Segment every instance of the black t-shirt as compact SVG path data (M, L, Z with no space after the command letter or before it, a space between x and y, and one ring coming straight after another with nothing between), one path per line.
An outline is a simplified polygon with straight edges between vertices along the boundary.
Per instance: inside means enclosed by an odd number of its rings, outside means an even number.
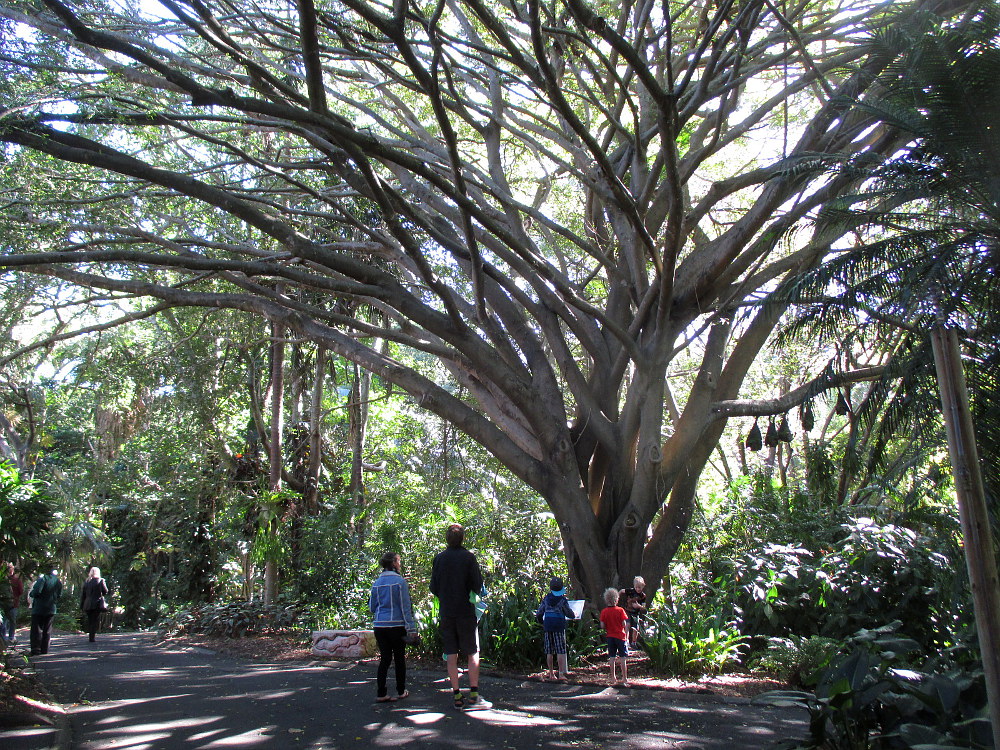
M480 568L475 555L463 547L445 549L434 558L430 583L430 591L439 599L441 615L450 616L474 616L475 610L469 599L470 592L479 593L484 585Z
M624 597L625 603L624 609L630 614L634 614L639 611L635 605L645 606L646 596L645 592L639 592L634 588L626 588Z

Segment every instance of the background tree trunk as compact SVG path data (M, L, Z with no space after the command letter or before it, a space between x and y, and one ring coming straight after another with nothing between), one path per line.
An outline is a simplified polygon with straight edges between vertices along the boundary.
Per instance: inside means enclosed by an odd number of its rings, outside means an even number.
M284 327L275 322L272 326L271 364L271 406L269 458L269 491L275 494L281 491L282 484L283 454L282 438L283 434L284 367ZM278 589L278 564L274 554L267 554L265 561L264 590L264 604L271 604L275 601ZM275 535L278 533L279 519L276 515L267 522L272 525L268 532Z

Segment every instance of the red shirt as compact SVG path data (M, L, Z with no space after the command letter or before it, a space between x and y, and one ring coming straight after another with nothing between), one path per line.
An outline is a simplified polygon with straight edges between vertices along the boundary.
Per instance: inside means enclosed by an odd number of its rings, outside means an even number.
M626 637L626 628L627 616L624 609L617 606L604 608L600 614L600 620L605 629L606 636L610 638L616 638L624 641Z

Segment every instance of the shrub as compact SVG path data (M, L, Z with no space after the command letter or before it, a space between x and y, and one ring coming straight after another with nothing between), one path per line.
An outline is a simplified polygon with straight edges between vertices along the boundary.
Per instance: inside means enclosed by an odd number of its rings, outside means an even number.
M533 617L538 605L532 585L515 586L512 593L491 595L487 597L488 607L480 623L481 655L483 660L497 667L526 671L540 668L545 662L542 629ZM420 639L414 652L430 658L439 658L443 651L438 626L439 615L437 599L431 598L426 606L418 607L414 612ZM576 664L581 657L590 657L601 644L594 618L585 614L581 622L568 621L566 636L570 666Z
M810 712L809 735L802 740L785 742L784 747L805 750L878 750L896 748L964 747L983 748L992 746L991 730L986 714L986 697L981 673L937 673L906 669L906 657L919 649L919 643L896 634L901 623L897 622L874 630L860 630L847 644L846 652L833 657L830 662L808 681L814 691L775 691L756 697L756 702L802 708Z
M220 605L203 605L180 611L160 623L160 629L172 635L195 634L239 638L248 635L272 634L307 629L307 624L315 620L315 615L304 606L293 604L266 605L258 601L243 601Z
M750 664L751 671L765 673L797 686L804 686L808 678L829 661L841 645L839 641L819 636L812 636L805 638L791 636L787 638L769 638L763 651L755 655Z
M728 608L744 633L760 636L788 637L817 635L844 640L860 629L873 629L891 619L906 621L910 635L928 650L954 641L963 624L960 614L967 594L962 578L955 576L955 555L946 539L927 537L903 526L878 523L866 517L842 523L839 541L815 550L796 545L767 544L755 551L743 553L723 564L715 581L720 605Z
M703 614L697 607L688 604L662 606L648 621L648 631L643 640L643 647L655 671L673 675L716 674L737 663L747 646L747 638L739 633L737 625L734 621L724 622L716 616Z
M537 668L544 660L541 628L533 617L538 604L531 589L527 588L508 595L489 607L482 620L482 641L481 646L483 658L496 666L522 670Z

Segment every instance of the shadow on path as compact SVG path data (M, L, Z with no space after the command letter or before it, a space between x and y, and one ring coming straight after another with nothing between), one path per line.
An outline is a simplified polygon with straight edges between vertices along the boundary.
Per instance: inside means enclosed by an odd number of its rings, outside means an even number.
M789 710L752 705L740 699L588 685L561 685L492 677L482 679L482 694L494 703L492 709L463 712L452 709L445 673L411 670L409 678L410 697L401 702L376 704L373 665L322 661L296 666L249 663L199 648L176 650L158 647L155 633L102 634L93 645L83 636L62 634L55 637L49 655L35 658L39 673L71 715L72 738L66 750L209 748L391 748L407 744L430 748L457 748L461 750L565 748L672 748L726 750L768 748L774 741L806 734L805 715Z

